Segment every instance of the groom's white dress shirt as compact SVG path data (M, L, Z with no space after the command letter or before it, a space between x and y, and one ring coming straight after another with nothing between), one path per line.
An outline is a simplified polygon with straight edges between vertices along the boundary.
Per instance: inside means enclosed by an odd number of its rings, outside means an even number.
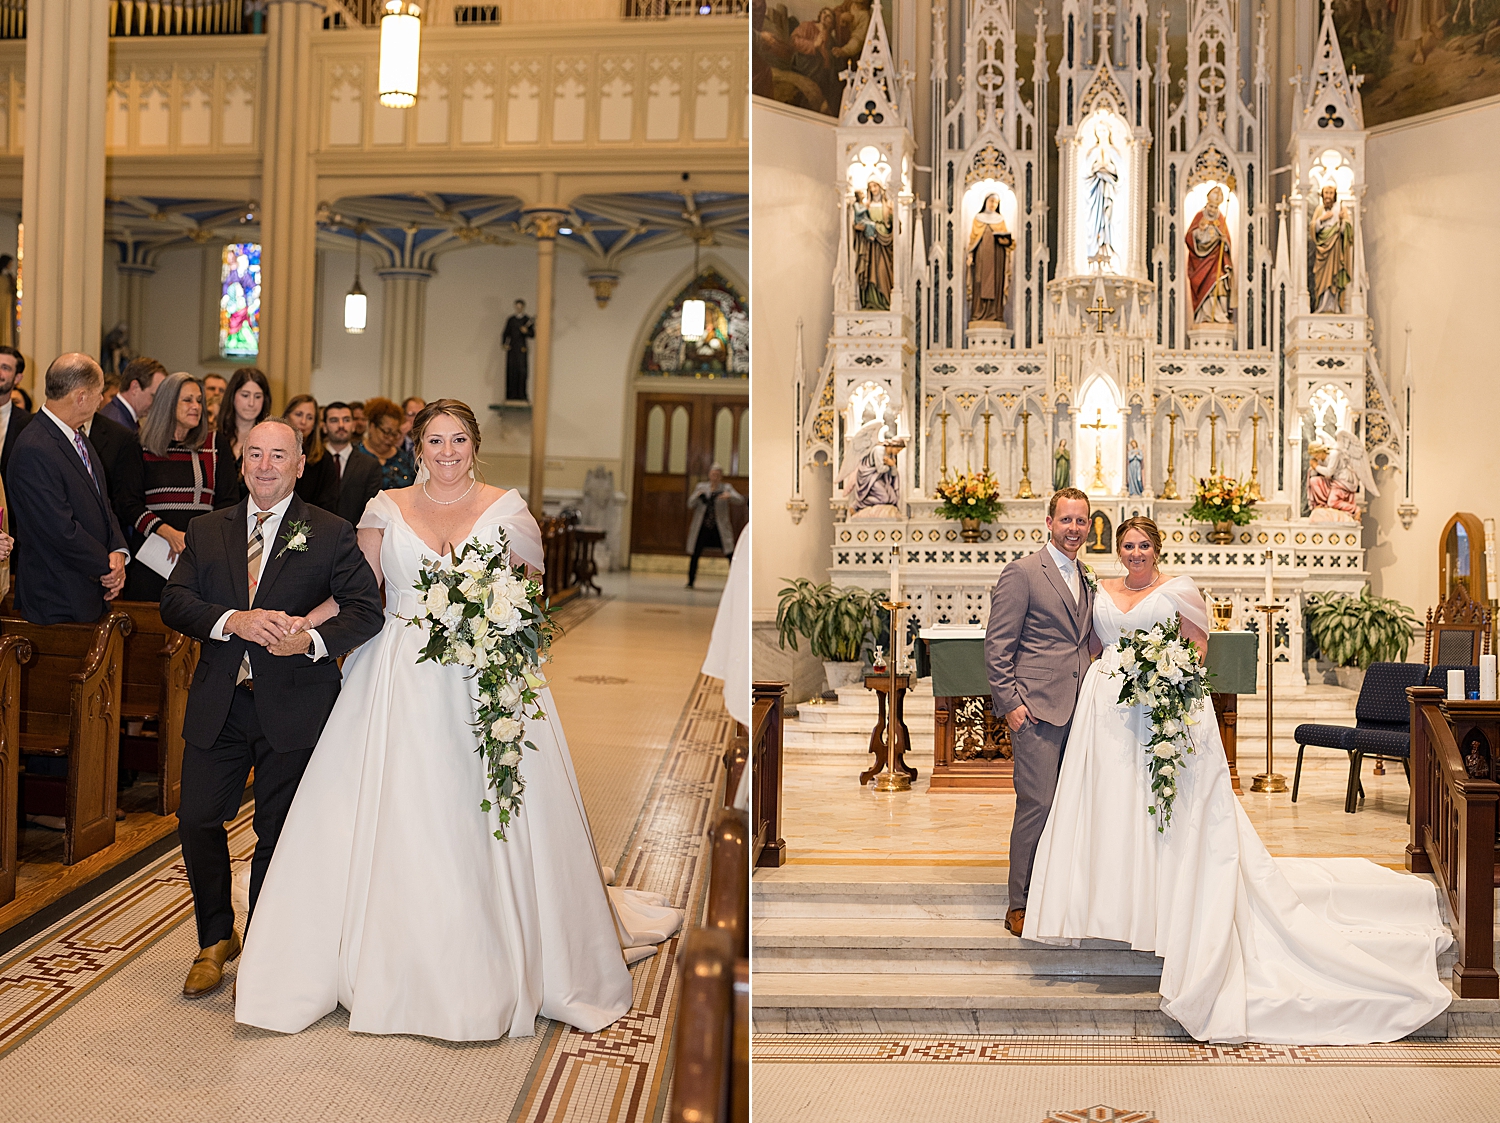
M1070 559L1053 544L1049 541L1046 548L1057 567L1073 597L1074 603L1078 603L1080 595L1080 578L1076 559Z
M260 527L264 543L261 572L273 557L272 547L276 540L280 525L295 493L289 495L270 509L269 516ZM312 647L305 654L314 661L324 658L327 653L323 640L316 629L309 629L308 633L312 640ZM231 637L223 630L234 609L222 615L210 633L210 638L217 641L226 641ZM262 513L252 496L247 505L247 538L254 533L257 516Z

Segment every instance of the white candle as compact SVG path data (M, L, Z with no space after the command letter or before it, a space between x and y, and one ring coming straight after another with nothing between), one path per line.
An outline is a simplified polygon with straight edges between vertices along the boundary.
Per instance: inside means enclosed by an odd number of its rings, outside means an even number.
M899 599L900 585L899 563L900 557L900 546L892 546L891 551L890 582L890 599L893 603Z
M1493 654L1486 654L1480 656L1480 700L1493 701L1497 700L1497 657Z
M1274 603L1274 551L1266 550L1266 569L1264 603L1269 604Z
M1461 669L1450 669L1448 675L1447 700L1465 700L1465 672Z

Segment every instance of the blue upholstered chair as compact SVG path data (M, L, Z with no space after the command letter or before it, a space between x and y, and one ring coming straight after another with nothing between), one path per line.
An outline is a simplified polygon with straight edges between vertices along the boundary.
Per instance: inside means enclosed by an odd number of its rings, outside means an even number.
M1410 778L1409 706L1406 687L1423 685L1429 676L1429 669L1420 663L1374 663L1367 670L1357 703L1355 727L1308 724L1299 725L1293 734L1299 748L1292 792L1293 803L1297 798L1305 747L1309 745L1338 749L1349 753L1350 769L1345 806L1346 813L1355 813L1363 793L1360 774L1363 757L1399 759Z

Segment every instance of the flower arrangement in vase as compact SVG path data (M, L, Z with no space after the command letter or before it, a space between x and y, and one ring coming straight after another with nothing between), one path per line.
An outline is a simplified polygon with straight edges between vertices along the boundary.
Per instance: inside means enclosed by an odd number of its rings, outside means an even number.
M961 536L965 542L979 541L981 524L992 521L1005 512L996 479L987 470L947 476L937 484L935 490L942 502L934 511L938 517L961 521Z
M1209 542L1224 544L1233 541L1232 527L1246 525L1255 518L1254 503L1249 483L1221 475L1199 478L1192 503L1183 516L1183 520L1188 522L1211 523L1214 529L1209 534Z

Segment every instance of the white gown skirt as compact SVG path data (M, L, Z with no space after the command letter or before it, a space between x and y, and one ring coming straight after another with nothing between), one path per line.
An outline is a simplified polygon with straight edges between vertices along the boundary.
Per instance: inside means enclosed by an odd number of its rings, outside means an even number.
M1036 854L1024 929L1025 938L1045 940L1107 939L1162 957L1161 1008L1198 1040L1300 1044L1353 1044L1395 1040L1419 1029L1446 1009L1453 995L1438 975L1437 956L1453 942L1439 915L1433 884L1359 858L1272 858L1234 795L1212 708L1199 711L1171 820L1163 835L1145 809L1152 801L1143 743L1144 711L1116 705L1119 684L1102 676L1096 664L1085 677L1064 757L1056 797Z
M352 1032L413 1034L460 1041L531 1035L538 1014L595 1032L630 1009L632 989L625 947L638 959L678 930L683 914L656 895L605 888L560 722L549 691L541 692L548 719L527 722L527 736L537 747L523 751L524 805L499 842L494 813L484 814L485 772L472 729L470 683L458 668L415 662L425 634L389 616L383 631L346 660L344 687L299 787L261 892L238 974L236 1021L282 1032L298 1032L343 1004Z

